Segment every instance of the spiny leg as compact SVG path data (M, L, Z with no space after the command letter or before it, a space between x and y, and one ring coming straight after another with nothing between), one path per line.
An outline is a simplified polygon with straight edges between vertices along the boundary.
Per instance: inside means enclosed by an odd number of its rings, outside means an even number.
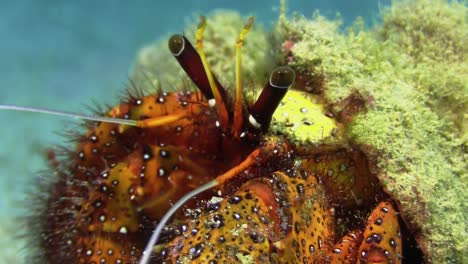
M241 49L243 45L245 37L252 27L254 22L254 18L250 17L244 28L240 34L236 42L236 79L235 102L234 107L233 128L233 132L235 136L240 135L243 125L243 112L242 114L243 106L243 96L242 92L243 88L242 79L242 56Z

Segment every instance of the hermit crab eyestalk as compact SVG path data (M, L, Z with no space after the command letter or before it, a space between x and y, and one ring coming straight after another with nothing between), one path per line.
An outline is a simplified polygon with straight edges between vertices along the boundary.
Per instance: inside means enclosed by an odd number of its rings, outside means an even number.
M183 36L179 34L175 34L169 39L168 46L172 54L177 58L182 53L185 48L185 41Z
M201 91L205 97L209 100L214 98L214 96L210 86L209 81L199 54L186 37L180 34L175 34L169 39L168 44L169 49L173 55L187 74L195 84ZM221 88L221 84L215 79L216 85Z
M267 130L271 121L273 114L290 86L294 83L295 77L295 73L293 69L288 66L282 66L273 70L270 76L270 79L263 89L258 99L250 109L249 123L257 129Z

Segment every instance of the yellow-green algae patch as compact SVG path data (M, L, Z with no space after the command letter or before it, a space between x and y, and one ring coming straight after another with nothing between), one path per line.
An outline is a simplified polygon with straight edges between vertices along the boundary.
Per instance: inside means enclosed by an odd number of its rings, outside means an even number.
M305 93L304 92L291 90L286 95L280 104L273 117L271 127L270 129L273 133L278 132L286 136L296 143L320 143L327 139L337 127L335 120L326 116L323 105L318 101L314 95Z
M372 146L379 153L378 164L382 171L379 176L386 189L399 203L401 213L413 229L428 260L435 263L460 262L468 255L467 211L468 189L466 157L467 141L465 116L468 99L468 66L467 53L468 41L467 10L466 5L456 2L420 0L416 1L395 1L392 7L383 11L383 24L372 31L365 31L359 19L355 26L344 33L340 31L340 22L328 20L316 13L312 19L297 16L289 20L281 19L279 29L285 38L295 43L292 49L294 60L291 65L300 70L323 76L326 84L324 95L329 102L338 102L357 90L368 99L368 111L358 115L346 129L346 135L358 143Z

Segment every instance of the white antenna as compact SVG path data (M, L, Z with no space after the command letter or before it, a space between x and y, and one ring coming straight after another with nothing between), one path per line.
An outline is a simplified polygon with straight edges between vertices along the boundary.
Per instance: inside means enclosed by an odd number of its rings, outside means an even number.
M195 196L201 193L218 185L220 183L215 179L191 191L185 195L174 204L166 213L158 224L154 230L152 235L144 250L141 258L139 264L148 264L151 256L151 253L161 234L162 230L167 223L175 212L186 202Z
M81 114L70 112L53 110L44 108L27 107L12 105L0 105L0 110L10 110L23 112L27 112L40 113L59 116L73 118L77 119L94 121L101 122L111 123L124 125L137 126L136 120L131 120L118 118L94 116Z

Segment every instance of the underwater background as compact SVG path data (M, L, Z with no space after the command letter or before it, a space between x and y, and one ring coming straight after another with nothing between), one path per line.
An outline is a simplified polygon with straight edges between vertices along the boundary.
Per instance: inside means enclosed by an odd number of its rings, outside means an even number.
M170 34L180 32L190 23L197 20L197 15L208 15L216 10L225 9L238 11L242 15L255 15L257 26L270 27L277 21L279 12L279 1L149 1L67 1L30 1L0 2L0 32L2 36L0 43L0 103L49 108L84 113L89 113L88 107L95 101L100 105L117 103L120 92L128 85L133 63L139 49L146 45L167 39ZM19 219L29 209L22 198L31 188L31 181L39 171L46 168L45 150L64 141L57 133L74 127L73 121L46 115L0 111L0 121L3 127L0 132L0 190L2 194L0 201L0 263L26 263L23 257L25 251L23 242L14 235L23 227ZM339 13L344 27L350 26L358 16L363 17L368 28L379 22L379 9L390 4L390 0L335 1L287 1L287 15L296 12L310 17L315 10L320 10L320 14L332 19ZM159 66L164 67L164 62Z

